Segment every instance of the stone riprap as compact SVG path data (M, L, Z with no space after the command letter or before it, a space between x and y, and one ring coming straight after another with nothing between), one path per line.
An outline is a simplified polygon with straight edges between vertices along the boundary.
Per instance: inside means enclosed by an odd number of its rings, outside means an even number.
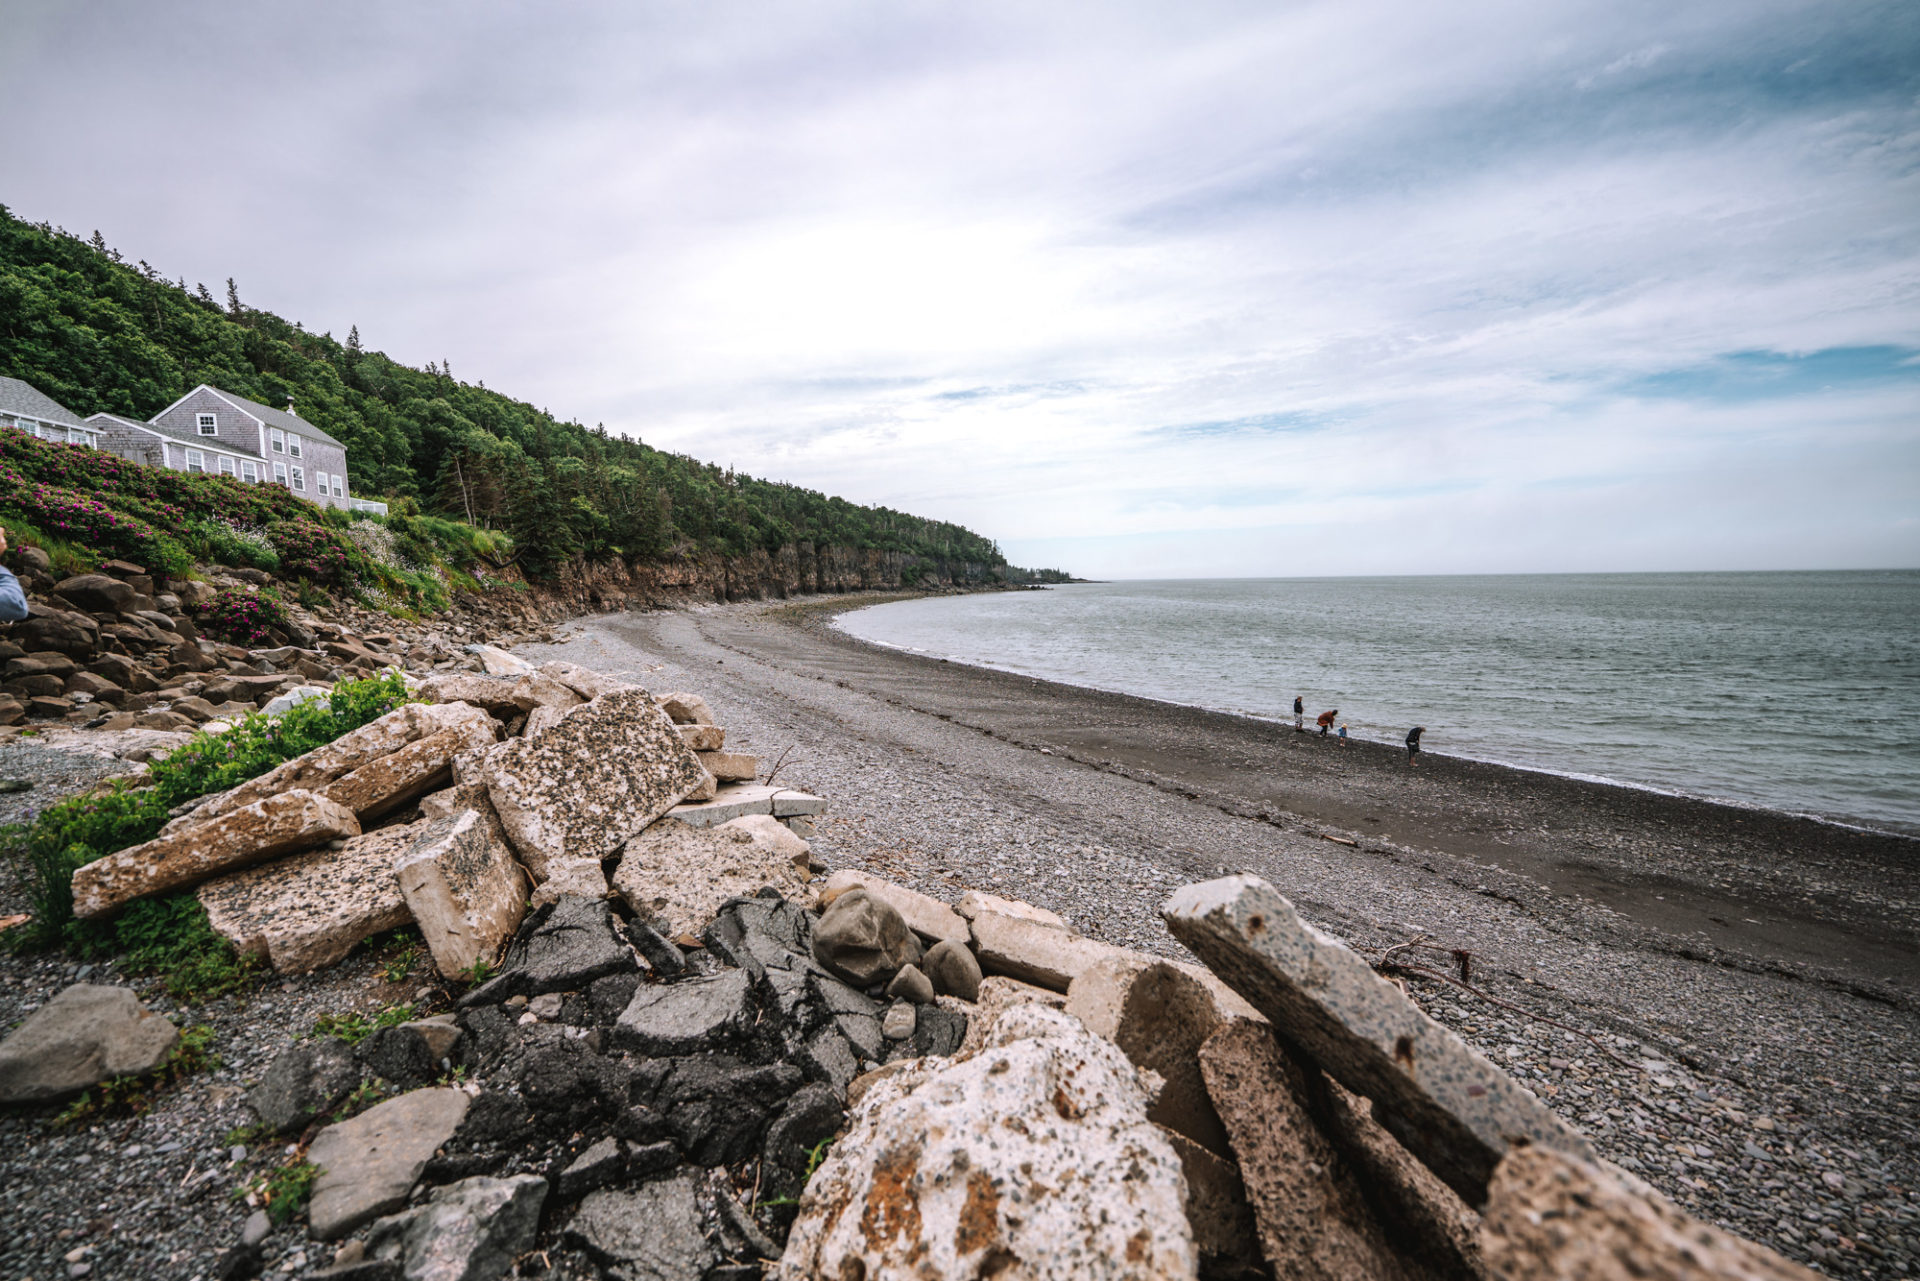
M478 719L424 737L365 764L327 785L322 794L353 811L365 821L375 819L451 781L453 761L461 753L491 746L496 740L492 721L476 709L470 709Z
M806 874L797 867L791 854L757 838L754 830L726 824L712 829L693 828L669 816L659 820L624 844L610 884L626 903L669 937L696 936L712 921L715 907L730 896L749 896L768 886L788 897L807 897Z
M633 683L571 663L560 661L551 661L538 665L538 673L570 689L583 700L591 700L604 694L637 688Z
M425 822L392 866L392 873L442 976L455 977L472 972L478 963L492 964L516 931L527 905L528 878L512 853L492 813L469 809L449 817Z
M871 1088L807 1189L779 1266L782 1278L914 1276L931 1280L1002 1274L1040 1279L1193 1278L1198 1258L1185 1214L1181 1165L1168 1143L1145 1117L1147 1096L1134 1069L1120 1052L1059 1012L1028 1006L1003 1014L989 1042L967 1061L910 1063Z
M701 695L683 692L662 695L659 699L660 708L677 724L713 725L717 723L709 706Z
M971 936L968 922L944 902L878 877L852 870L839 870L829 875L820 891L822 902L829 903L845 891L858 888L893 907L922 941L930 946L944 940L963 946L969 943Z
M1471 1205L1481 1204L1494 1167L1514 1143L1536 1143L1588 1161L1594 1157L1589 1144L1517 1082L1428 1016L1349 948L1302 921L1287 900L1259 878L1239 876L1184 887L1171 898L1162 913L1173 934L1338 1081L1381 1104L1385 1126Z
M147 1009L129 988L79 983L67 987L33 1013L0 1044L0 1103L41 1103L75 1094L112 1077L148 1073L163 1063L180 1040L173 1023Z
M890 982L903 966L918 964L925 952L899 911L887 901L857 886L841 891L827 907L813 933L813 957L836 977L861 988Z
M1110 960L1099 963L1076 977L1068 989L1066 1009L1094 1033L1115 1043L1138 1068L1158 1074L1164 1083L1148 1112L1149 1119L1178 1132L1225 1158L1233 1154L1201 1075L1198 1050L1224 1021L1199 982L1167 963Z
M242 955L264 958L281 974L303 973L339 962L361 941L414 919L394 874L394 863L418 834L418 826L397 825L349 838L339 850L323 847L224 875L203 883L196 892L214 931L230 941Z
M111 914L133 901L193 886L216 875L329 841L360 835L360 825L352 811L313 792L294 790L267 797L212 819L101 858L76 870L72 882L75 915L87 920Z
M676 804L702 779L704 773L673 727L642 689L609 692L581 707L538 738L510 740L487 753L478 770L513 847L536 880L544 879L547 863L565 858L606 858Z
M399 1263L403 1277L440 1281L487 1281L506 1276L513 1262L533 1248L548 1190L546 1179L524 1173L503 1180L479 1176L434 1189L425 1204L377 1221L367 1234L366 1257Z
M319 1240L335 1240L402 1206L436 1150L453 1137L472 1100L466 1092L452 1088L427 1088L405 1093L321 1131L309 1148L308 1159L320 1170L312 1189L309 1211L311 1230Z

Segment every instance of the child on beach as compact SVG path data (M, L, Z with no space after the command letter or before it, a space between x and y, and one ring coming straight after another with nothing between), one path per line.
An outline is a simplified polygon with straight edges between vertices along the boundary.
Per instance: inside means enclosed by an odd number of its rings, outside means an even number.
M1296 696L1293 705L1296 732L1304 732L1304 705L1302 696Z
M1417 757L1421 750L1420 739L1424 731L1424 726L1416 726L1411 729L1406 738L1406 744L1409 755L1409 767L1417 767Z
M1338 708L1321 713L1317 718L1320 737L1326 737L1338 716Z
M1338 736L1340 740L1340 744L1344 749L1348 744L1348 727L1346 723L1340 723L1338 730Z

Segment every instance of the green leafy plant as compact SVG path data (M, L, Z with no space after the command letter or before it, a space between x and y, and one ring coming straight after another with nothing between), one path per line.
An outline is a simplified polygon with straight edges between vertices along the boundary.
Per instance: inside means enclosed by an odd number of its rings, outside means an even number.
M393 942L398 947L397 951L382 962L378 970L382 981L391 984L403 981L423 954L424 948L419 936L409 931L397 932Z
M150 1108L158 1092L188 1076L200 1072L217 1070L222 1061L210 1050L215 1038L215 1030L203 1024L186 1028L168 1057L152 1071L144 1074L115 1076L84 1093L57 1116L52 1123L57 1128L65 1128L86 1121L109 1115L142 1113Z
M335 1109L329 1118L329 1124L337 1123L361 1112L386 1098L386 1091L373 1081L363 1081Z
M471 965L460 971L458 977L467 984L476 986L490 979L496 972L495 966L485 958L479 958Z
M284 1165L253 1176L235 1189L231 1199L264 1208L275 1223L285 1223L307 1203L320 1170L301 1153Z
M370 1018L357 1011L339 1015L330 1013L322 1014L316 1021L313 1028L314 1035L334 1038L351 1045L357 1044L376 1031L406 1022L412 1018L413 1006L409 1003L385 1007Z
M277 594L263 587L249 591L235 588L222 588L206 603L195 608L197 625L218 639L237 645L256 647L267 641L275 630L284 628L287 623L285 609Z

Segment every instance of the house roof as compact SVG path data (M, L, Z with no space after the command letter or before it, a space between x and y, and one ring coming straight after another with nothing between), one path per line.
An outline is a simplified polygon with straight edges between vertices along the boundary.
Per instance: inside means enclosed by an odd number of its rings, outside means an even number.
M79 417L25 381L9 377L0 377L0 413L16 414L66 426L83 426Z
M140 421L118 415L102 412L91 416L87 422L99 424L102 420L144 430L193 447L240 456L264 459L256 449L226 440L200 436L197 432L159 422Z
M345 450L346 446L313 423L282 410L278 410L216 387L208 386L211 390L252 415L266 422L268 426L297 433L304 438L319 440Z

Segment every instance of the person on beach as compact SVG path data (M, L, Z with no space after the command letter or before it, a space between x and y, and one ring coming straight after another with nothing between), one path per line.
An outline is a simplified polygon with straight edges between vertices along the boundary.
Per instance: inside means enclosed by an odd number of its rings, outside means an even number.
M1406 738L1406 744L1409 755L1409 767L1417 767L1417 758L1421 750L1420 740L1424 730L1424 726L1415 726L1409 732Z
M1340 744L1344 749L1348 744L1348 726L1344 723L1340 723L1338 730L1338 736L1340 740Z
M1317 721L1320 737L1327 737L1338 716L1338 708L1321 713L1318 717Z
M1293 705L1293 711L1295 718L1295 727L1297 732L1304 732L1304 705L1302 696L1296 696Z
M17 622L28 617L29 611L22 587L15 575L0 566L0 621ZM7 548L4 528L0 526L0 554L4 554Z

